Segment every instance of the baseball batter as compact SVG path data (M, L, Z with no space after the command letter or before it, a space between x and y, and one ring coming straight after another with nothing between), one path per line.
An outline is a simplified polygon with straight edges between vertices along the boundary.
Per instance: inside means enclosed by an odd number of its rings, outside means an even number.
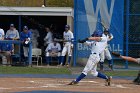
M93 76L97 76L98 77L106 80L106 85L108 86L110 85L110 81L111 77L109 76L107 76L99 72L97 72L97 65L100 60L100 58L99 54L103 52L106 46L105 47L107 40L107 38L105 37L100 37L102 36L102 32L100 31L95 31L92 35L92 37L87 38L83 40L79 40L79 43L84 43L85 41L85 44L89 45L91 48L91 53L88 60L86 65L80 76L75 79L77 80L74 80L67 85L74 85L76 84L87 75L88 72L91 71L91 73ZM92 42L90 42L86 40L90 40Z
M70 26L69 25L65 25L65 30L63 34L64 41L67 41L63 43L65 44L64 45L61 56L61 61L60 66L62 66L64 61L64 57L68 51L68 65L66 66L69 66L71 60L72 52L73 45L71 41L75 38L74 37L72 31L70 31Z
M113 69L112 58L110 52L108 48L108 42L113 39L113 35L110 33L109 33L108 29L105 29L103 35L102 36L107 38L107 41L105 46L106 46L104 51L100 54L100 59L101 57L100 62L100 69L102 72L103 68L103 64L105 59L109 60L108 61L109 67L112 71Z

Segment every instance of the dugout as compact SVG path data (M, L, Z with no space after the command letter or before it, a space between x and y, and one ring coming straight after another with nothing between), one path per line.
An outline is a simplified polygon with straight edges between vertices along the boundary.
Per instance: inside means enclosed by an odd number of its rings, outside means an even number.
M43 37L45 37L46 32L44 30L45 25L50 26L54 29L54 32L60 34L60 38L61 38L61 34L63 34L65 24L69 24L71 27L72 30L73 28L73 9L69 7L0 7L0 16L1 24L0 24L2 28L3 28L5 32L9 29L9 24L14 23L19 32L21 32L24 25L26 25L30 28L29 29L33 28L38 30L41 38L39 39L40 41L38 42L41 42L43 41ZM42 45L41 43L39 44Z
M70 25L72 32L73 30L73 9L69 7L0 7L0 20L1 22L0 27L4 29L5 33L9 28L9 26L11 23L15 24L16 29L20 32L21 32L24 25L27 25L29 29L37 29L39 31L40 37L38 40L39 44L39 47L43 46L44 44L43 45L44 40L43 40L46 34L44 27L47 25L52 27L54 31L54 33L58 33L58 36L56 37L62 38L63 33L65 24L69 24Z

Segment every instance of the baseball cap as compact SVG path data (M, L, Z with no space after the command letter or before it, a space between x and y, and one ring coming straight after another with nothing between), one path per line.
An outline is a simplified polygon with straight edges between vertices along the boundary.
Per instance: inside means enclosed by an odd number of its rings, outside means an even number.
M70 28L70 26L69 25L65 25L65 28Z
M28 28L29 27L25 26L22 28L28 30Z
M10 27L14 27L14 24L10 24Z

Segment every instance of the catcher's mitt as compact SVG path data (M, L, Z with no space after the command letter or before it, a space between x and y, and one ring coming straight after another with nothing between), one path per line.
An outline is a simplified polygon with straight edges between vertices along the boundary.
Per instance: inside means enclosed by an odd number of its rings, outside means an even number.
M117 57L120 57L122 55L118 54L120 53L112 52L112 56L113 55Z

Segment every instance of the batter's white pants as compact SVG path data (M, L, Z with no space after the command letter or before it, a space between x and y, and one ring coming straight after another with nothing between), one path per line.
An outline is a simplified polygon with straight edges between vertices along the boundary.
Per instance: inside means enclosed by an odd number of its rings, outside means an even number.
M23 45L24 56L27 57L28 57L29 51L29 47L24 47Z
M66 43L63 48L62 53L62 54L60 55L65 56L68 51L68 56L72 56L72 48L71 43Z
M104 62L105 59L110 60L112 59L110 52L108 48L106 48L100 55L100 62Z
M97 65L100 60L99 54L91 54L84 69L82 72L83 74L87 75L88 72L91 71L91 73L93 76L97 76L98 74L97 70L95 69L97 69Z

